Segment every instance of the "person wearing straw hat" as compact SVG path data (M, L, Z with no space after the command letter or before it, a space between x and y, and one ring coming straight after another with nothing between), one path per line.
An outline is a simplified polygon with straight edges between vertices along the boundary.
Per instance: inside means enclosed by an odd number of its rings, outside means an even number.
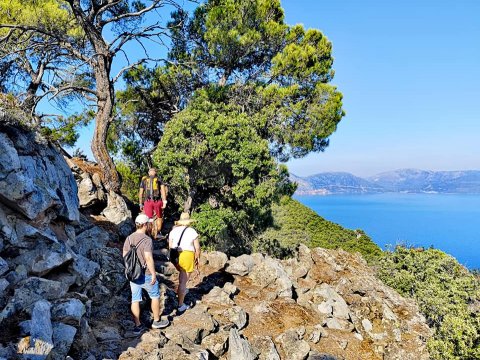
M169 235L169 249L177 249L179 253L178 262L174 264L179 272L179 283L177 291L178 299L178 305L177 312L181 313L190 308L184 301L186 293L186 286L191 274L198 265L200 254L199 236L195 229L190 226L195 220L191 219L188 213L184 212L181 215L179 220L175 222L175 226L171 231Z

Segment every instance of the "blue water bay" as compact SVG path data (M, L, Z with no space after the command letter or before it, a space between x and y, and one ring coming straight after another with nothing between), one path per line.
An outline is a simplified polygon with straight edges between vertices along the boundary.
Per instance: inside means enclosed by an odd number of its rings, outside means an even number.
M383 249L399 244L420 247L434 247L452 255L457 258L459 262L470 268L480 268L480 195L434 194L407 194L390 193L386 194L364 195L295 196L295 198L318 213L322 217L351 229L362 229Z

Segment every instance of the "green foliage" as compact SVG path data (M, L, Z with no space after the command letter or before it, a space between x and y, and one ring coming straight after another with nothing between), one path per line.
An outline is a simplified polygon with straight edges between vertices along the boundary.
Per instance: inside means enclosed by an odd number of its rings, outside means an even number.
M94 116L93 111L86 111L86 112L68 117L57 116L57 117L45 118L40 129L41 134L50 140L66 146L74 146L79 136L78 129L87 125L91 122Z
M132 70L126 77L127 89L119 95L121 102L120 107L126 122L125 133L133 134L144 141L149 146L155 146L162 134L164 125L177 113L185 108L198 91L206 91L211 102L235 106L237 110L247 115L258 135L269 142L269 148L272 155L283 161L293 157L302 157L312 151L323 151L328 145L328 138L335 130L344 113L342 109L342 95L330 83L334 74L331 42L317 29L305 30L301 25L289 26L285 24L283 10L278 0L210 0L198 7L191 18L182 10L175 12L169 25L173 40L169 57L172 63L154 70L142 68Z
M382 255L381 249L366 235L362 232L345 229L339 225L326 220L321 217L312 210L306 207L297 201L288 197L283 197L280 202L272 207L272 213L274 221L273 226L268 228L266 231L259 235L255 242L255 246L259 249L268 248L272 248L277 243L281 245L280 253L286 253L291 252L299 243L303 243L310 247L320 247L332 249L342 248L347 251L361 253L366 260L372 263L378 260Z
M396 289L401 294L415 299L426 318L429 325L436 331L428 345L432 359L480 359L480 283L478 279L452 257L439 250L433 249L428 250L408 248L398 246L393 252L387 252L379 263L378 275L382 281Z
M248 248L248 238L256 231L263 228L270 218L270 205L280 192L292 190L285 178L285 169L279 170L269 151L268 142L258 136L251 124L251 120L232 105L216 104L209 101L205 92L201 92L188 108L178 114L166 125L164 135L154 155L154 159L160 173L169 184L174 195L176 203L192 210L195 217L199 219L199 229L209 242L214 242L227 233L237 250Z
M113 131L117 135L116 148L121 149L123 156L131 161L143 149L157 148L154 154L154 160L161 174L169 184L176 206L191 211L198 221L197 226L208 244L230 250L249 251L253 237L271 223L271 204L282 195L292 196L296 186L289 181L287 167L277 165L277 159L284 161L291 157L301 157L312 151L323 151L328 144L328 139L343 116L341 93L328 83L333 79L332 45L319 30L311 29L305 30L302 25L290 26L284 23L284 13L279 0L209 0L197 7L192 16L181 9L173 13L169 27L172 37L172 46L168 56L170 61L166 65L151 69L140 67L133 69L125 76L126 90L118 94L120 115ZM362 237L351 247L365 246L367 253L369 244L361 245L367 237ZM315 237L311 243L319 246L322 242ZM125 151L132 147L138 151Z
M118 172L122 178L122 182L121 193L131 201L134 203L138 203L138 196L139 186L140 180L143 174L137 167L132 166L126 162L118 161L115 165Z
M65 1L57 0L27 1L23 0L0 0L0 7L3 11L0 14L0 24L23 24L27 26L36 26L47 32L54 32L63 31L67 34L73 37L79 38L83 33L78 26L73 26L73 14L69 11ZM8 29L4 28L0 28L0 35L4 35L8 33Z
M135 153L128 150L134 143L139 149L146 150L154 149L162 137L165 124L184 107L194 90L194 80L190 69L173 65L151 69L141 66L128 72L124 78L127 85L126 90L117 92L118 104L118 112L122 115L116 119L109 132L116 137L118 150L123 156L135 163L138 159L133 158ZM123 142L131 144L127 146L121 146Z

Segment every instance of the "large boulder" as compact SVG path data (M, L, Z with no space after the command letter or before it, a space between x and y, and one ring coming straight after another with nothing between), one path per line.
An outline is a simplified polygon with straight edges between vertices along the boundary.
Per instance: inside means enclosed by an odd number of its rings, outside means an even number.
M291 280L281 263L277 260L270 257L265 257L264 261L254 267L254 269L250 272L248 276L254 283L263 288L269 288L273 297L280 297L291 298L293 285Z
M0 173L0 198L2 202L31 220L36 219L49 210L54 211L57 216L72 220L79 220L79 203L77 195L77 186L69 168L63 158L55 148L44 140L38 137L33 133L11 126L0 123Z
M124 198L114 192L110 191L107 195L107 207L102 211L102 215L109 221L114 224L117 225L119 234L120 236L125 238L132 233L134 229L134 225L131 212L128 207Z
M86 308L82 301L75 299L67 299L56 303L53 307L52 312L52 319L55 321L59 321L68 324L74 325L78 325L81 319L84 315L86 311Z
M310 346L307 341L301 339L297 331L293 330L289 330L277 337L276 340L280 345L287 359L296 360L304 360L308 357L310 350Z
M244 276L248 274L252 270L255 265L255 259L250 255L245 254L238 257L231 257L227 263L226 271L231 274Z
M22 309L29 311L31 311L31 306L38 301L43 300L54 300L63 297L67 292L68 286L59 282L36 277L31 277L18 283L14 292L14 296L0 314L0 323L6 318L14 315L18 311Z
M175 319L172 325L166 330L165 335L169 340L175 339L180 334L196 344L200 344L204 338L218 329L218 324L212 316L208 312L208 308L203 306L196 306L185 314Z
M64 360L69 352L75 337L77 330L75 327L61 323L53 323L53 341L54 347L50 354L49 359L54 360Z
M259 355L259 360L281 360L280 356L273 341L272 341L271 337L258 335L253 339L252 344L254 348Z
M53 270L70 262L74 258L74 253L69 249L66 246L63 242L53 242L49 241L48 243L39 240L34 248L30 250L22 250L22 254L16 258L12 260L12 263L20 265L24 263L29 274L39 276L43 276Z
M4 275L9 269L9 265L8 264L4 259L0 257L0 276Z

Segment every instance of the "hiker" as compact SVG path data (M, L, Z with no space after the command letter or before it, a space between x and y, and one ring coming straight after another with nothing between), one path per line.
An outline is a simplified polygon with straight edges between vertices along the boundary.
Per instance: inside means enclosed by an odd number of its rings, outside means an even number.
M190 218L189 214L184 212L181 215L179 220L175 222L175 225L169 235L169 248L172 249L178 248L179 253L178 262L173 262L179 273L179 283L177 291L178 303L177 313L181 313L190 308L184 301L186 293L186 286L191 274L195 268L198 268L198 263L200 256L200 251L199 236L195 229L189 226L195 221Z
M132 330L134 335L139 335L146 330L140 320L140 303L142 300L142 289L146 290L151 300L151 308L153 315L152 329L166 328L169 324L169 320L161 320L160 313L160 299L159 285L157 280L153 256L153 243L151 238L147 235L151 230L153 220L149 218L146 214L140 214L135 218L136 231L126 238L123 248L123 258L129 252L131 244L137 247L137 256L144 270L141 276L136 280L130 282L132 296L131 309L136 327Z
M167 203L166 192L166 187L161 178L157 174L155 168L149 168L148 176L144 176L141 180L139 194L138 193L140 210L144 212L149 218L153 218L155 213L156 216L152 233L154 239L158 239L161 240L165 238L161 232L163 221L163 209L165 209Z

